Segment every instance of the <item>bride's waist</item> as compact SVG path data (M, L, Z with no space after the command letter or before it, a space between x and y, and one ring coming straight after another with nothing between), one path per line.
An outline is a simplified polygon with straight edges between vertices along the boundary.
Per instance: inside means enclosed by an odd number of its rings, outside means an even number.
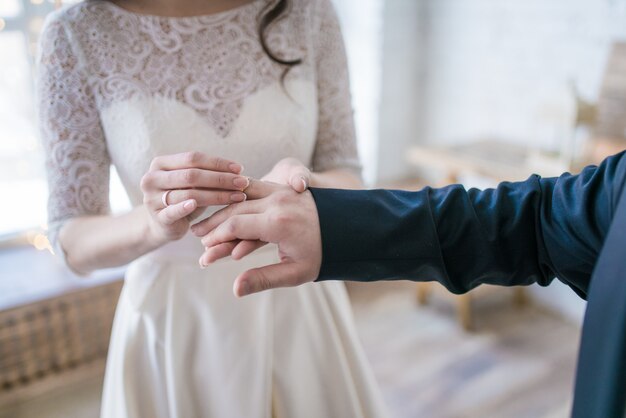
M188 232L184 237L178 240L170 242L143 256L142 258L148 259L168 261L179 260L199 260L204 250L204 248L199 238Z

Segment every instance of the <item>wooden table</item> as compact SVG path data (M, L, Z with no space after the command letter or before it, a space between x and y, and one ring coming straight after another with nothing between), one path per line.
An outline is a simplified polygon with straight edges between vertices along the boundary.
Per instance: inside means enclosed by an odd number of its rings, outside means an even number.
M39 251L30 246L16 246L0 250L0 417L5 409L69 385L89 380L103 375L111 327L118 297L122 286L123 268L104 270L87 279L79 280L68 272L59 256L54 256L47 251Z

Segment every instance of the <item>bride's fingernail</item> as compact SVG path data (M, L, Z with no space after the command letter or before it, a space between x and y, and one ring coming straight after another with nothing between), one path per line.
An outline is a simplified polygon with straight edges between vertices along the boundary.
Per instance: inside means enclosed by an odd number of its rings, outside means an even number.
M231 163L228 167L230 171L236 174L240 174L242 173L244 168L242 165L235 163Z
M242 190L246 189L249 185L250 181L247 177L238 177L233 180L233 185L239 189Z
M301 177L301 181L303 185L303 189L306 190L307 188L307 183L304 177Z
M194 203L194 200L188 200L183 204L183 208L185 209L189 209L193 207Z
M237 178L233 180L233 185L237 188L241 190L242 190L249 186L248 185L250 182L247 177L237 177Z
M245 281L242 281L239 287L239 292L240 296L245 296L249 294L250 292L250 286L248 282L249 281L243 280Z
M230 200L233 202L242 202L246 200L246 195L243 193L234 193L230 195Z

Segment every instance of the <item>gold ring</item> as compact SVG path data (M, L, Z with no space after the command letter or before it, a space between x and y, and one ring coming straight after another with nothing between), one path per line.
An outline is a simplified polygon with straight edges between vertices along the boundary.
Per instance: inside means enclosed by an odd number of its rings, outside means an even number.
M249 188L251 184L253 179L251 177L247 176L245 176L248 182L248 183L242 190L242 192L246 193L244 192Z
M171 191L172 190L167 190L162 194L161 199L161 200L164 206L164 208L166 208L170 206L168 203L167 199L169 194Z

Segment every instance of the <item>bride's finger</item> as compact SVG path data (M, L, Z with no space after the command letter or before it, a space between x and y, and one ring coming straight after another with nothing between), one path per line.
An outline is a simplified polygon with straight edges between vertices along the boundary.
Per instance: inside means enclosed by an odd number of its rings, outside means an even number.
M174 205L171 205L159 211L156 216L159 222L165 225L171 225L192 213L197 207L197 202L194 200L187 200Z
M229 256L234 248L241 242L237 239L236 241L226 242L206 249L200 258L199 261L200 266L203 268L216 261L222 258Z
M208 190L196 189L182 189L178 190L171 190L168 194L167 200L170 205L178 203L186 200L193 199L202 207L217 205L225 205L233 203L242 202L247 198L245 193L238 191ZM157 204L161 206L163 205L160 195L154 197L158 200Z
M227 173L195 168L187 168L178 170L166 171L152 171L146 174L142 179L142 188L146 190L165 190L195 188L199 188L229 190L236 190L241 191L245 189L249 186L249 181L248 177Z
M204 153L192 151L183 153L160 156L153 159L150 168L153 170L176 170L186 168L197 168L214 171L229 172L236 174L240 174L243 170L243 166L231 160L210 156Z
M249 240L243 240L238 243L233 249L230 254L234 260L239 260L260 248L266 245L267 243L262 241L256 240L255 241Z

